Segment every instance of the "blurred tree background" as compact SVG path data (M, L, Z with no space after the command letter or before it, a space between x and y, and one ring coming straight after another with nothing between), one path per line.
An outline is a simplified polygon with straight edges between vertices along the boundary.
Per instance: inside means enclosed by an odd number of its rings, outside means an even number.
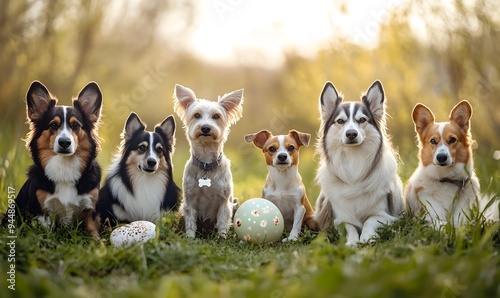
M1 124L0 139L2 151L23 148L18 146L28 129L25 123L25 93L31 81L40 79L57 98L60 104L70 105L70 99L89 81L97 81L104 94L103 122L99 132L104 140L100 161L105 169L119 141L118 136L129 113L135 110L151 127L173 113L171 96L175 82L190 87L202 98L216 99L218 95L243 87L245 91L244 118L233 127L226 149L233 162L236 183L245 182L235 193L244 196L258 196L267 171L258 150L242 141L245 134L267 128L276 133L284 133L293 128L315 135L319 126L318 97L326 80L332 81L348 100L357 100L375 79L380 79L386 90L389 118L388 123L393 142L402 158L401 174L405 182L417 165L416 140L411 117L412 108L418 101L428 105L440 119L446 120L450 109L463 98L469 100L474 108L472 131L477 144L476 163L481 180L498 192L499 162L498 158L500 123L499 97L500 91L500 9L495 1L408 1L387 12L379 22L378 44L365 48L351 38L332 36L329 46L319 50L315 58L305 58L292 52L287 53L284 65L278 68L264 68L257 65L222 66L195 57L186 45L184 37L191 32L197 8L196 1L174 1L1 0L0 5L0 84ZM311 200L318 191L313 181L318 159L311 148L306 148L300 157L305 183L311 187ZM178 141L175 158L177 182L181 183L182 168L188 156L188 148L180 121L176 116ZM3 185L14 183L8 181L14 158L28 159L28 153L20 151L16 155L3 153L1 161ZM413 30L412 22L420 24L425 39ZM340 1L339 9L345 9L345 1ZM14 184L20 189L20 180Z

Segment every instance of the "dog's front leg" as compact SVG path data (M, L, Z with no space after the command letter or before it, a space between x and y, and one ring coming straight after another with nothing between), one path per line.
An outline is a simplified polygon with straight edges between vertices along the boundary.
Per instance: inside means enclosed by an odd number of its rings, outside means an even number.
M195 238L196 234L197 226L196 221L197 213L195 209L191 206L185 205L182 211L183 211L184 218L185 222L185 226L186 236L190 238Z
M346 236L347 239L346 244L347 246L354 247L360 242L360 237L358 232L355 226L349 223L338 220L340 219L335 219L334 221L334 225L337 230L338 230L340 234L343 231L339 229L339 225L343 223L345 228Z
M223 238L227 238L227 233L229 229L231 223L232 211L232 207L229 202L233 202L232 201L232 197L226 201L229 203L223 204L221 204L218 211L217 218L216 229L217 227L218 236Z
M92 209L85 209L83 212L83 220L86 228L94 239L98 241L100 240L99 232L100 222L98 218L95 218L95 211Z
M299 205L295 207L294 214L294 220L292 229L290 232L289 237L283 239L283 242L290 241L295 241L298 239L301 229L304 215L306 211L305 207L301 204L299 204Z
M375 241L374 237L378 236L377 231L378 228L385 224L387 225L392 223L397 219L387 215L376 215L378 216L373 216L368 218L363 225L362 232L360 238L360 242L365 243L369 242L371 243L375 242Z

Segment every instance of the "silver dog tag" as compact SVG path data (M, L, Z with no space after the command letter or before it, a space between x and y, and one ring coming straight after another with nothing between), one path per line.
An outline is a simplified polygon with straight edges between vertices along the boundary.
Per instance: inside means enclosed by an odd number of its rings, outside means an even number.
M199 187L208 186L206 187L211 187L211 179L206 178L202 178L198 180L199 184L198 183Z

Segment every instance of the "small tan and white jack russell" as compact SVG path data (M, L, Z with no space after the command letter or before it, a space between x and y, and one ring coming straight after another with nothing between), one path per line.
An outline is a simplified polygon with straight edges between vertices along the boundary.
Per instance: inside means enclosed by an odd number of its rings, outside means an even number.
M313 219L314 211L307 197L305 188L298 170L299 156L299 148L302 146L308 146L310 139L310 134L302 133L295 130L290 130L288 135L280 135L274 136L268 130L263 130L257 133L246 135L245 139L248 143L253 142L255 146L259 148L263 151L268 169L268 174L262 192L263 197L276 205L282 213L285 223L286 230L290 232L289 236L282 241L297 241L303 224L308 228L312 230L318 230L318 225Z

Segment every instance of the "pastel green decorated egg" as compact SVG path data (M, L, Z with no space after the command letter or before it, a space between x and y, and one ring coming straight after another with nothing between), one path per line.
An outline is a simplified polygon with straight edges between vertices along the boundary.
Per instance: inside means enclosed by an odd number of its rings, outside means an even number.
M266 243L275 242L280 240L284 229L284 224L283 217L277 206L268 200L260 198L253 198L243 203L236 211L234 217L234 228L236 233L241 240L252 243Z

